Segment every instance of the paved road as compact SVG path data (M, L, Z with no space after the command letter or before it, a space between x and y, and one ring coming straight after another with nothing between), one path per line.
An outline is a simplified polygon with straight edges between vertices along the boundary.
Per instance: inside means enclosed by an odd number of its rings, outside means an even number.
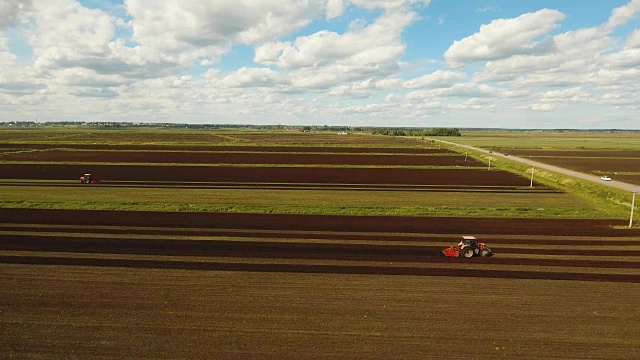
M610 181L603 181L597 176L576 171L535 161L528 159L510 155L506 155L502 153L494 152L487 150L467 145L460 144L442 140L433 139L433 140L452 145L491 155L498 158L503 158L544 169L555 172L578 178L597 183L619 189L631 192L640 192L640 186L619 181L614 180Z

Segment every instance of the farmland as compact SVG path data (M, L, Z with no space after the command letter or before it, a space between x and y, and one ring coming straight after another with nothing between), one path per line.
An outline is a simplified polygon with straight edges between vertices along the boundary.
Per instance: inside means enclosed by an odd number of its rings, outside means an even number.
M631 334L640 318L636 304L640 299L640 228L626 229L625 210L558 191L509 172L487 168L483 162L415 139L353 134L242 131L39 129L24 131L0 131L0 284L4 290L0 296L2 357L104 357L197 358L208 357L241 358L493 358L498 357L633 358L640 344ZM494 258L444 259L439 250L456 243L461 235L476 235L496 252ZM450 346L464 333L477 334L467 348ZM78 176L89 171L101 181L97 184L78 184Z
M605 175L611 176L617 180L636 185L640 185L640 132L608 133L573 133L569 132L547 133L540 137L538 132L472 132L458 140L461 144L472 145L494 150L552 165L600 176Z

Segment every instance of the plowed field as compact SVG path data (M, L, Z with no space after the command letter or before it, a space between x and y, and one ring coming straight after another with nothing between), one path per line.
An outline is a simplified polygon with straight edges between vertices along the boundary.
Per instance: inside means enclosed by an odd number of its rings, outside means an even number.
M536 197L569 201L566 195L506 172L475 167L482 164L464 160L464 155L443 154L430 149L382 148L409 144L407 138L395 143L388 137L362 137L361 142L378 148L356 148L357 137L316 137L317 141L337 145L330 149L300 145L307 136L282 134L276 143L284 146L211 147L200 144L188 150L176 145L72 145L74 137L64 132L56 135L69 145L59 144L41 133L37 141L52 142L36 146L5 144L2 159L18 163L0 163L0 190L11 191L13 207L0 208L0 358L269 358L278 359L335 358L453 358L634 358L640 348L640 341L633 334L640 319L640 229L626 229L627 220L606 218L539 218L468 216L394 216L261 213L64 210L18 208L33 203L46 192L64 192L67 205L80 210L96 198L85 194L99 188L103 200L123 189L139 193L130 206L156 200L188 205L193 197L213 196L238 190L238 196L268 192L276 202L285 200L281 187L309 193L319 211L323 208L322 195L340 189L352 197L367 196L368 208L385 207L393 188L414 199L417 190L438 206L438 191L448 191L449 201L463 192L483 206L480 212L505 204L507 196L527 195L523 210L540 211ZM465 259L444 258L440 249L457 243L461 235L475 235L495 251L494 257ZM218 141L264 143L268 140L260 134L226 133ZM92 172L102 182L73 191L80 173ZM108 141L116 134L90 133L81 135L85 141ZM193 132L181 135L204 143L213 135ZM170 186L193 189L175 199ZM465 341L468 347L456 345L463 334L478 334ZM306 200L297 200L288 194L285 201L304 207ZM264 209L268 200L242 201ZM152 139L170 142L168 134L154 133ZM591 204L576 198L575 212ZM339 207L356 208L359 201L348 201ZM56 206L56 196L38 206ZM126 142L135 138L134 132L122 135Z
M160 181L187 182L300 183L361 184L441 185L448 186L463 185L486 186L529 186L529 180L506 172L496 171L460 169L354 168L308 167L236 167L214 166L140 166L118 165L68 165L46 164L0 164L0 179L56 180L76 180L81 173L90 172L104 182L121 181L155 182Z

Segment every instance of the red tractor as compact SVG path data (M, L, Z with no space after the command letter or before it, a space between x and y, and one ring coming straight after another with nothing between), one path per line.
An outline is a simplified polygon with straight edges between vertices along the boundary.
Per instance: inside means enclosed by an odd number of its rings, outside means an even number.
M493 253L490 248L487 247L485 243L478 242L475 236L462 236L463 239L457 246L453 247L453 246L443 249L443 254L448 257L459 257L470 258L476 256L489 257L493 255Z
M83 174L80 178L80 183L87 184L94 184L98 183L98 180L94 178L91 174L87 173L85 174Z

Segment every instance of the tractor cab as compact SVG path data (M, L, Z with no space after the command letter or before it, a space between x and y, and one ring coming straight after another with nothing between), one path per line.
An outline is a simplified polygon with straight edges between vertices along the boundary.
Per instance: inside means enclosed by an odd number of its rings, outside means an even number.
M475 237L471 236L463 236L463 240L457 245L461 248L466 247L470 247L474 249L478 248L478 241Z
M84 173L80 178L80 183L89 184L96 184L97 182L97 180L89 173Z

